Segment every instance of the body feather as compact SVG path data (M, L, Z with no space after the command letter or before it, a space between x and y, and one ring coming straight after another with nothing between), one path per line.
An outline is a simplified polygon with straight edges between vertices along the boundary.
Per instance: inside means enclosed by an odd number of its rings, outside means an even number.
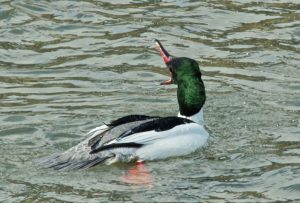
M167 117L163 118L138 115L130 115L114 121L109 124L94 128L87 135L88 138L83 141L82 142L59 155L54 155L42 158L36 161L41 166L65 171L84 168L88 168L101 163L113 163L118 161L127 162L139 159L145 160L148 159L159 159L159 151L164 151L169 147L162 143L170 141L174 138L180 142L173 142L173 148L179 147L178 144L188 138L184 138L188 133L190 137L197 136L203 127L186 118L174 117ZM193 145L197 146L202 144L201 143L188 145L189 151L193 151L198 147L192 147ZM157 153L152 153L147 157L144 152L151 150L157 151ZM177 155L178 153L172 152L167 156ZM190 143L195 143L192 139ZM163 147L160 149L157 147L159 146ZM131 118L127 120L124 118ZM162 158L166 156L165 154Z

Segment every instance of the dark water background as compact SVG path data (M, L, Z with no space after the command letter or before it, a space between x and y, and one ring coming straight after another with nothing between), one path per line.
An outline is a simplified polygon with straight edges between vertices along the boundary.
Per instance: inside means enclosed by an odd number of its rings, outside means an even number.
M261 202L281 202L300 201L300 28L300 2L295 0L265 1L238 0L234 1L181 1L177 0L159 1L73 1L69 0L61 1L9 1L1 0L0 8L0 202L80 202L135 201ZM188 156L148 163L147 168L151 181L147 184L135 184L126 182L121 178L132 166L105 166L83 171L65 173L36 168L31 162L35 158L64 150L81 141L88 130L120 116L135 113L164 116L177 114L176 86L159 86L160 82L168 78L168 74L159 55L154 47L154 38L159 38L173 55L193 57L200 63L208 97L205 109L205 121L211 133L208 147Z

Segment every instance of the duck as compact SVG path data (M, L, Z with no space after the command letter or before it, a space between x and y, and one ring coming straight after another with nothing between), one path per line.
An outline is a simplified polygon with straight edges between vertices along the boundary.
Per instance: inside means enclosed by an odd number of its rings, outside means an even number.
M114 120L107 124L104 124L89 131L86 135L87 138L78 144L63 152L37 159L35 163L42 167L50 168L61 171L66 171L90 168L100 164L128 163L133 162L138 163L165 159L173 157L185 156L192 153L206 145L210 134L205 129L203 117L203 109L206 99L205 87L199 66L196 60L186 57L177 57L169 54L160 41L156 39L155 44L171 76L168 80L161 82L161 85L177 85L177 99L179 107L179 112L177 116L169 116L165 117L142 115L143 114L128 115Z

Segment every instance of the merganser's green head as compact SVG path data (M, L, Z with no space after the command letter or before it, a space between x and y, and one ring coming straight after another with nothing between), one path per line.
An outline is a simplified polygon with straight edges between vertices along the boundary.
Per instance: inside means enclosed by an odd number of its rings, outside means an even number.
M203 82L201 78L201 73L198 64L195 60L189 58L183 57L176 57L169 54L162 45L159 40L154 40L156 41L156 45L161 55L171 74L171 79L168 80L161 83L162 85L173 84L177 84L178 87L177 92L177 97L179 105L180 114L188 117L193 115L199 112L203 106L205 102L206 98L205 91L205 87Z

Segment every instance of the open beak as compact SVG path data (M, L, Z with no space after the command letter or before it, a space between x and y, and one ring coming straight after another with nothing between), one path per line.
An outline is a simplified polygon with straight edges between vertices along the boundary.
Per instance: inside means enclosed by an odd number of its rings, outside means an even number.
M172 56L168 53L162 45L160 41L156 39L155 38L156 46L156 47L160 53L166 65L172 60ZM163 85L166 85L173 84L172 77L171 78L171 79L164 81L159 84ZM171 72L170 70L170 74L172 74Z
M171 61L171 56L165 49L162 45L160 41L156 39L155 42L156 40L156 46L162 56L163 59L166 65L168 63Z

